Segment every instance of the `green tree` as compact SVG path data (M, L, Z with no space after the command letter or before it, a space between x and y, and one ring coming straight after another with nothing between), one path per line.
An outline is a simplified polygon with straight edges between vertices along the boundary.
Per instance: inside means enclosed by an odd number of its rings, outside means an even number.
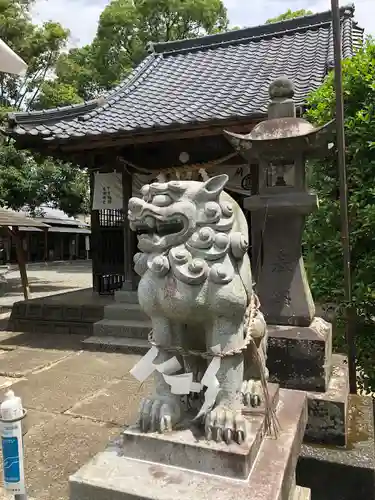
M313 14L313 12L309 10L301 9L296 11L292 11L290 8L289 10L285 12L285 13L273 18L267 19L266 24L276 23L277 22L284 21L295 18L309 15Z
M59 23L51 22L44 23L41 27L33 24L31 19L30 8L32 3L28 0L0 0L0 38L28 63L28 70L25 78L0 73L0 101L3 106L10 106L16 109L28 109L35 99L42 85L49 73L53 70L61 51L66 45L69 35L69 31L64 29Z
M41 205L46 204L64 211L69 215L73 216L83 212L88 212L89 206L88 194L89 190L87 173L81 170L77 166L49 159L40 158L27 151L21 151L15 148L15 144L11 143L0 148L0 206L5 206L15 210L24 209L35 215Z
M61 55L56 68L57 81L45 83L37 107L54 107L60 95L62 103L66 103L66 98L71 98L73 102L90 99L120 83L129 73L147 54L147 43L190 38L226 30L228 26L227 12L221 0L141 0L112 0L101 14L96 37L90 46L71 50L68 55ZM75 88L75 95L71 92Z
M68 53L61 53L55 67L55 78L44 81L38 97L33 105L33 109L43 109L79 103L94 97L99 93L98 82L98 78L94 63L92 45L88 45L83 47L71 49ZM101 69L105 73L105 67Z
M349 60L343 62L343 79L345 106L346 151L348 186L348 207L350 223L353 293L353 305L356 311L357 347L358 362L367 378L361 380L362 384L375 391L375 371L374 367L375 349L375 191L374 183L375 165L375 42L369 40L363 50ZM319 301L343 304L344 299L343 278L343 264L340 229L339 175L335 156L330 155L325 160L312 163L310 170L311 185L319 194L320 209L309 218L305 237L306 260L314 295ZM323 85L310 96L307 117L317 125L325 123L334 116L335 99L334 84L334 74L330 73ZM341 347L345 344L342 335L338 334L335 342Z
M105 89L110 88L117 83L136 65L145 57L148 43L153 42L164 42L174 40L192 38L225 30L228 25L227 12L221 0L161 0L157 2L153 0L112 0L110 4L105 8L100 18L97 34L93 43L93 47L96 69L99 76L99 86ZM106 68L105 74L100 72L102 67Z
M28 63L28 71L24 78L0 73L0 120L4 119L5 113L12 110L27 110L33 107L38 95L48 76L53 71L62 51L67 43L69 32L58 23L48 22L40 26L34 25L31 19L30 10L32 0L0 0L0 37L19 55ZM15 209L27 207L33 214L42 203L48 203L65 210L72 214L87 208L87 184L84 174L77 167L50 160L38 161L27 151L17 151L12 141L6 140L0 144L0 204ZM67 85L64 89L66 104L75 99L72 90ZM49 98L57 104L61 104L61 88L58 88L59 95L51 94Z

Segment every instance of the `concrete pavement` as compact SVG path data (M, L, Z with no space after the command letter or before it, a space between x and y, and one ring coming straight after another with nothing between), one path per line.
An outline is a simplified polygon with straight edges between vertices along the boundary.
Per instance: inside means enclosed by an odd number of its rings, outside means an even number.
M92 285L92 266L91 261L76 261L71 262L58 262L47 265L43 263L29 264L27 271L30 286L31 298L37 298L85 288L90 288ZM1 269L8 282L2 287L6 295L0 296L0 308L7 309L11 308L14 303L24 299L22 289L19 272L17 266L12 266L7 270Z
M28 410L28 416L25 423L25 470L29 496L37 500L68 500L68 478L98 452L103 450L108 442L118 436L124 426L134 422L141 397L151 391L152 381L141 385L128 373L140 356L109 352L88 352L82 350L81 336L19 334L0 332L0 401L10 385Z

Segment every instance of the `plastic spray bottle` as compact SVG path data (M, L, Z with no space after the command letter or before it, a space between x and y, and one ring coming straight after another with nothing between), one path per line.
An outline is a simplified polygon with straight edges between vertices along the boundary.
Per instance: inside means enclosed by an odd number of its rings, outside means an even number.
M20 397L16 397L13 391L10 390L6 393L5 398L0 407L0 411L2 422L1 434L2 440L3 463L4 485L5 489L16 496L25 494L24 466L23 459L22 426L21 421L24 413Z

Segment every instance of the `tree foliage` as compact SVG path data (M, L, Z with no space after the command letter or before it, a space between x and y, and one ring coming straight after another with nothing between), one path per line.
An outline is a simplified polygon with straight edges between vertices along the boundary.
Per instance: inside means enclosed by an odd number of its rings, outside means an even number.
M29 109L38 94L45 79L54 68L62 49L66 46L70 31L64 29L59 23L47 22L41 26L37 26L32 23L30 13L31 2L27 0L0 0L0 37L6 43L20 56L28 63L28 69L26 77L22 78L12 75L0 73L0 101L3 106L10 106L16 109Z
M50 22L37 26L32 23L30 12L32 0L0 0L0 37L29 64L25 80L14 76L0 74L0 119L10 110L42 109L79 103L97 96L117 84L145 57L148 42L166 41L197 36L226 29L229 23L222 0L112 0L104 10L100 18L96 36L92 44L64 52L70 33L58 23ZM0 202L15 209L28 206L33 213L39 205L48 202L70 214L76 213L86 208L88 183L86 176L73 166L50 160L43 161L37 160L28 153L17 151L11 143L7 142L0 146Z
M285 13L273 18L267 19L266 24L276 23L277 22L284 21L295 18L313 14L314 13L310 10L301 9L296 11L292 11L290 8L289 10L285 12Z
M100 18L96 36L92 44L64 52L70 34L59 23L47 22L40 27L33 24L30 15L31 0L0 0L0 37L29 64L26 79L0 74L0 118L9 110L43 109L79 103L97 96L120 82L146 55L148 42L166 41L192 37L224 30L228 24L226 10L221 0L112 0L104 10ZM27 205L34 213L38 206L47 201L71 214L77 213L85 207L88 185L86 176L73 166L53 161L36 161L29 153L16 151L10 142L0 146L0 202L16 209Z
M15 148L14 144L11 143L0 148L0 206L5 206L14 210L25 209L33 215L37 213L39 207L44 204L60 209L72 216L88 211L88 182L87 173L81 170L77 166L60 162L55 160L39 158L26 151L21 151Z
M37 107L53 107L60 96L61 102L65 103L68 96L74 102L89 99L113 87L124 79L129 73L147 54L148 43L190 38L226 30L228 25L227 12L221 0L144 0L112 0L101 14L96 36L92 44L82 48L70 50L68 54L61 55L56 66L57 80L45 82Z
M352 265L353 303L356 313L357 336L356 340L358 361L368 378L360 381L375 391L375 371L373 362L375 355L375 191L374 183L375 165L375 42L369 40L365 47L352 59L343 61L343 78L345 110L346 151L351 253ZM314 295L319 301L340 304L344 302L343 258L342 254L340 222L340 195L339 176L336 158L331 156L322 161L313 163L310 170L311 186L318 192L320 205L319 210L309 218L305 237L307 264ZM334 74L330 73L323 85L310 96L307 117L317 125L325 123L334 116L335 97L334 86ZM343 338L338 335L337 342L343 346Z
M40 26L34 25L31 19L30 8L33 3L29 0L0 0L0 38L28 63L27 77L22 78L12 75L0 73L0 120L4 119L6 112L13 110L27 110L33 107L37 99L42 103L38 96L49 74L53 71L68 40L69 32L58 23L48 22ZM15 209L28 208L33 214L41 204L48 203L73 215L87 209L87 201L88 183L85 175L77 167L50 160L36 160L30 153L16 150L12 141L5 140L0 146L0 204ZM67 85L54 93L52 84L49 94L42 94L49 104L61 105L63 95L66 104L75 102L75 87L72 89Z

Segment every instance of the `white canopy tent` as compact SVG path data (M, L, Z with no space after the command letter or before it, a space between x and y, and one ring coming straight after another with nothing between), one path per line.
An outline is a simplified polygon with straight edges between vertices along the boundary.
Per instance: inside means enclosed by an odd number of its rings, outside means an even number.
M7 45L4 41L0 39L0 72L24 76L27 70L27 64Z

